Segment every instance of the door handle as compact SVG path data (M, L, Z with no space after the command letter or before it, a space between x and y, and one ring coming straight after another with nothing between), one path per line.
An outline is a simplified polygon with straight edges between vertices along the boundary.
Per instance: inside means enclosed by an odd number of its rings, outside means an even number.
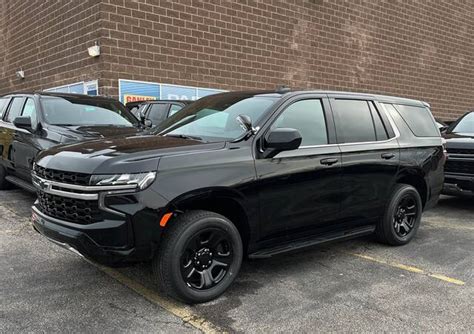
M383 153L381 156L382 158L387 160L391 159L395 157L395 154L391 153Z
M324 158L326 159L321 159L320 162L322 165L326 165L330 166L338 162L338 159L336 158Z

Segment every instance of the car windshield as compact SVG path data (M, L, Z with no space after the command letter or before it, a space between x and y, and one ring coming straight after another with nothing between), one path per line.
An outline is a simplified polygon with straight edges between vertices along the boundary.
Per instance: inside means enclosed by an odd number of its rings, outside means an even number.
M185 107L169 118L160 124L153 133L166 136L177 136L188 137L208 142L226 141L235 139L242 135L245 131L236 120L239 115L246 115L250 117L254 126L258 124L262 117L269 108L278 98L274 96L264 95L258 95L247 93L225 93L205 97Z
M474 112L471 112L462 118L459 123L455 126L451 132L455 133L459 133L474 134Z
M41 101L44 117L47 123L53 125L75 125L102 126L100 125L131 127L138 125L138 121L121 103L109 100L77 97L72 98L54 97L43 97Z

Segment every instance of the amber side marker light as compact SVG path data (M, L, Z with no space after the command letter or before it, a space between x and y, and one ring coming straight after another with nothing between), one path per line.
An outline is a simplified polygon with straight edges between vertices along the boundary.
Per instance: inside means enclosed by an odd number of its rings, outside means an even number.
M165 227L171 217L172 217L173 213L171 212L169 213L167 213L163 215L160 221L160 225L161 227Z

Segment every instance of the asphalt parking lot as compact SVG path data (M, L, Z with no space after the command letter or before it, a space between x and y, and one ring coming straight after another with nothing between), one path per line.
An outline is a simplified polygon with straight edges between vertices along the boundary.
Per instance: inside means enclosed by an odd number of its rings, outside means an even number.
M369 237L342 243L330 244L303 252L285 255L266 260L246 261L236 282L226 294L215 301L192 307L186 306L168 299L158 292L151 278L150 265L142 264L127 268L113 269L101 268L47 241L31 229L29 221L32 196L20 190L0 191L0 332L207 332L220 331L239 332L416 331L443 331L472 332L474 328L474 200L443 197L436 208L426 213L416 239L407 246L395 248L377 244Z

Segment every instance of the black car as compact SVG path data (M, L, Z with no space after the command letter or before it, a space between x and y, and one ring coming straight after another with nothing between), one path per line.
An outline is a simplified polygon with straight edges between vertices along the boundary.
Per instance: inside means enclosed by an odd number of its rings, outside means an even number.
M99 140L53 148L40 154L34 170L34 181L38 191L38 199L33 207L33 225L39 232L60 245L73 249L88 258L107 265L136 261L152 261L158 283L172 296L189 303L204 302L217 297L227 289L238 273L243 257L264 258L322 243L376 233L377 239L391 245L404 245L413 238L419 226L422 212L436 203L443 185L444 150L439 132L429 109L425 103L407 99L366 94L312 91L288 92L252 92L223 93L202 98L165 121L151 133L121 139Z
M474 110L467 113L455 122L451 124L444 134L448 156L445 168L445 183L443 193L449 195L474 196Z
M184 100L149 100L147 101L130 102L126 104L126 105L133 114L144 123L147 119L152 127L157 126L163 121L167 118L173 115L184 107L192 103L194 101Z
M0 97L0 147L2 155L0 161L0 189L8 188L12 183L31 191L36 191L31 184L31 173L32 165L38 152L62 143L68 143L118 135L131 135L141 131L142 127L139 121L118 101L108 98L75 94L49 93L14 93Z

